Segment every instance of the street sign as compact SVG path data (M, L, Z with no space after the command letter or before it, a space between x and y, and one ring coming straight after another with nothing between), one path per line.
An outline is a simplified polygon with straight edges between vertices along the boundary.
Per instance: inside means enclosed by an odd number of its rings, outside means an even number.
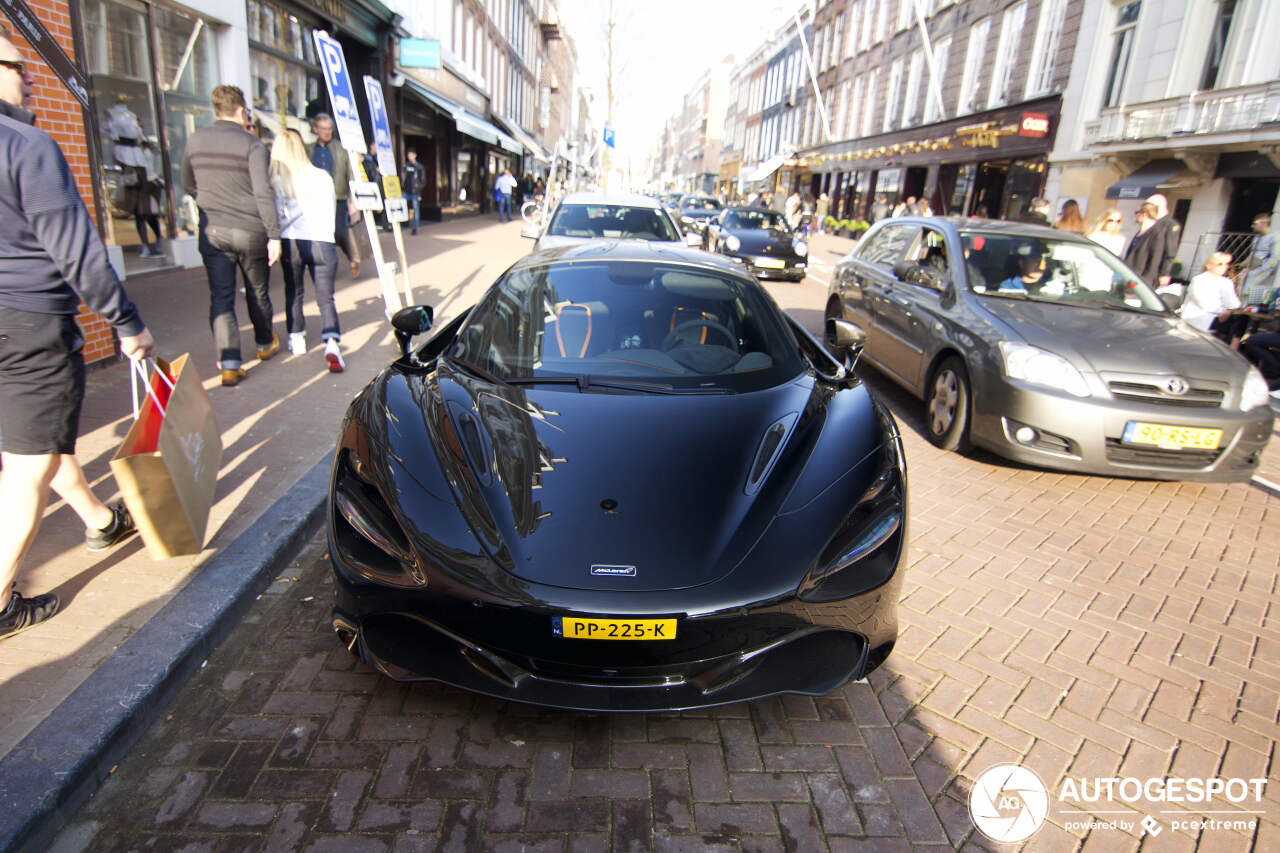
M404 38L399 40L400 50L400 66L406 68L416 68L437 69L441 67L441 60L440 41L433 39Z
M388 199L402 198L403 194L399 178L395 175L382 175L382 183L383 195Z
M373 77L366 74L363 78L373 129L374 141L379 172L384 175L396 175L397 171L388 117L381 84Z
M324 31L318 29L313 31L316 47L333 111L333 119L344 149L363 155L367 149L350 79L341 45Z
M406 222L409 218L408 206L406 200L402 197L398 198L389 198L386 200L385 209L387 220L391 222Z
M89 108L90 100L86 79L75 64L65 53L23 0L0 0L0 5L20 33L44 60L49 67L84 108Z
M383 205L377 183L370 181L361 181L351 180L349 184L350 196L357 209L364 211L379 211L383 209Z
M611 124L605 124L603 131L603 140L604 144L611 148L615 148L615 131Z

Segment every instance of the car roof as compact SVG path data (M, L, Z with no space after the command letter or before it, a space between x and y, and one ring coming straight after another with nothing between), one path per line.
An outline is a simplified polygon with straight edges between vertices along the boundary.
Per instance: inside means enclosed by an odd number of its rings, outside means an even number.
M726 257L672 243L650 241L606 239L597 238L583 243L540 250L525 256L512 265L510 271L561 262L594 262L611 261L653 263L672 263L699 267L721 273L729 273L740 279L747 278L740 266Z
M624 205L633 207L658 208L662 205L655 199L644 195L628 193L577 192L567 194L560 200L560 205Z
M908 216L899 216L876 221L878 227L881 223L924 224L945 230L964 231L972 231L976 230L992 233L1007 234L1011 236L1026 236L1051 237L1062 240L1072 240L1078 242L1089 242L1082 235L1037 224L1005 220L985 219L957 216L938 216L930 217Z
M691 201L708 200L713 201L719 204L719 200L715 196L700 194L689 193L682 196L682 201L686 200Z

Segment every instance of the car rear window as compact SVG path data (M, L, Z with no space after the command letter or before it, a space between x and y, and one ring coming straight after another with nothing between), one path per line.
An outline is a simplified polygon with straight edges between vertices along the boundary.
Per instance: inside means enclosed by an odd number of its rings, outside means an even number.
M559 207L547 231L552 236L591 238L637 239L653 241L679 241L680 237L667 216L656 208L598 204L594 205L564 204Z

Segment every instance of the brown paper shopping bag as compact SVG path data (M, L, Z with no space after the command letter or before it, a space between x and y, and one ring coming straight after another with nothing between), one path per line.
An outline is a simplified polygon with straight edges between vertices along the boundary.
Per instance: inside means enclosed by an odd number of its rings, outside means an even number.
M148 379L147 398L121 446L109 463L127 506L153 559L200 553L202 549L222 453L221 438L208 397L187 353L170 362L156 359L157 369Z

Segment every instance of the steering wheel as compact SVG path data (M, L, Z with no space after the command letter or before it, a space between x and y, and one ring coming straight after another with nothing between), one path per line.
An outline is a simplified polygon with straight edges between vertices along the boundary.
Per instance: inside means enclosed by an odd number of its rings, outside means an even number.
M737 350L737 338L729 328L718 322L704 317L691 319L683 322L674 327L664 338L661 349L665 351L673 347L680 338L682 332L690 328L699 327L706 328L721 334L729 344L729 348Z

